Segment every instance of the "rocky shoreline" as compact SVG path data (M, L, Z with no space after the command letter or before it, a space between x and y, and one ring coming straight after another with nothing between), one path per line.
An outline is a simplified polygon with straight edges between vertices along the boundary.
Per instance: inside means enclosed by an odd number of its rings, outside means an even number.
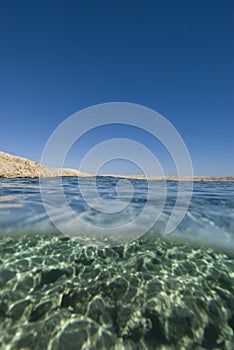
M45 177L68 176L88 176L88 174L83 174L77 170L71 169L62 168L64 169L54 168L48 167L40 165L40 163L33 161L20 157L3 152L0 151L0 177L5 178L30 178Z
M60 168L54 168L43 166L39 163L31 160L0 151L0 178L28 178L46 177L69 176L96 176L93 174L83 173L78 170L74 169ZM197 176L156 176L147 176L147 177L140 175L130 175L110 174L106 174L102 176L126 178L133 179L163 180L186 181L234 181L234 177Z

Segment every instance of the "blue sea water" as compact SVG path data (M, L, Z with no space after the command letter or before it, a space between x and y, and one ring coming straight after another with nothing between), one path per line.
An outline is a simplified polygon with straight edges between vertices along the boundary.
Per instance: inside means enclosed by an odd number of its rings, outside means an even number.
M169 181L165 182L159 181L131 180L133 191L130 195L128 191L122 191L119 199L126 207L117 213L104 213L89 207L86 201L94 202L93 190L90 178L82 178L82 185L86 191L86 198L82 197L77 177L63 177L63 189L70 208L85 222L90 222L99 227L117 227L120 223L124 224L136 218L141 213L147 201L149 206L150 214L154 215L159 208L163 210L156 223L149 231L153 236L172 241L190 242L199 246L204 245L232 255L234 251L234 182L194 182L191 201L185 217L172 233L166 234L166 225L176 201L178 188L178 181ZM58 232L57 228L51 223L42 202L38 179L0 179L0 236L13 235L27 232L36 233ZM68 212L64 211L63 202L61 201L60 184L56 178L52 179L43 179L41 185L53 210L58 222L65 223L64 230L73 229L73 223ZM96 182L98 193L103 199L110 202L110 208L118 196L117 185L120 179L111 177L98 177ZM183 196L177 204L177 209L183 208ZM76 227L74 236L82 233L82 227ZM151 188L151 199L147 199L147 194L149 183ZM166 190L166 199L164 205L162 192Z
M173 350L182 349L217 349L234 350L234 182L194 182L191 201L182 222L171 232L167 234L166 227L176 202L178 191L178 181L157 181L131 180L131 187L126 181L118 187L119 179L111 177L98 177L96 182L97 192L108 205L104 208L113 209L117 199L121 209L114 213L106 213L87 204L98 203L93 188L93 178L82 178L83 193L78 178L64 177L61 184L59 179L25 179L0 179L0 349L60 350L149 349ZM107 236L108 240L95 239L99 228L109 230L124 225L144 212L143 219L132 228L138 230L154 217L158 219L143 236L134 236L133 232L124 231L124 235L119 242L117 237ZM177 203L176 216L184 211L189 188L188 183L182 183L182 195ZM83 231L84 226L77 224L69 208L82 220L96 226L97 230ZM47 203L53 216L49 217L42 200L41 193L45 195ZM51 218L63 228L63 234L57 229ZM64 190L65 198L61 195L61 186ZM143 212L147 203L149 211ZM146 197L150 189L151 197Z

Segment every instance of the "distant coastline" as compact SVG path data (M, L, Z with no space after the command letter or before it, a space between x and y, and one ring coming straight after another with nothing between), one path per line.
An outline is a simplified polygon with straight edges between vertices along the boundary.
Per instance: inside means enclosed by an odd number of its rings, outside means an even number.
M40 165L40 163L17 156L4 152L0 151L0 178L31 178L44 177L73 176L95 176L95 174L83 173L78 170L73 169L61 168L53 168ZM227 181L234 182L234 177L200 176L153 176L131 175L109 174L105 174L100 176L123 178L135 179L162 180L185 181Z

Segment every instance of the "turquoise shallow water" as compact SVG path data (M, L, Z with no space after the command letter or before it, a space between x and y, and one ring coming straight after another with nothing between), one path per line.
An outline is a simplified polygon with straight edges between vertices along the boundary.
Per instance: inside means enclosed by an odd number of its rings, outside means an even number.
M165 224L176 198L177 182L167 182L168 193L164 210L157 223L144 237L119 247L101 248L82 245L78 242L58 233L49 220L41 202L37 179L0 179L0 322L0 349L7 349L234 349L234 262L233 258L234 236L234 183L214 182L200 182L194 184L193 197L187 214L182 222L172 234L164 235ZM105 216L93 211L88 210L77 189L77 178L64 178L65 192L70 205L85 218L103 224L110 225ZM121 213L121 217L112 217L113 220L123 220L139 213L146 199L146 183L138 180L133 182L134 194L128 209ZM104 198L113 199L116 195L115 186L118 180L98 178L99 191ZM46 179L45 185L53 203L57 202L56 180ZM162 185L158 182L153 182L157 193ZM152 202L152 206L157 206L157 198Z

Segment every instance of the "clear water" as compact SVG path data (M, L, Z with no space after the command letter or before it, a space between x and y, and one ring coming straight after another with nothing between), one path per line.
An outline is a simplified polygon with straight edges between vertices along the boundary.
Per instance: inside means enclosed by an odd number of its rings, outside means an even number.
M153 214L161 204L160 199L160 194L166 187L167 191L165 205L158 221L150 231L154 236L171 241L189 242L200 246L203 245L223 251L228 254L233 255L234 249L234 182L195 182L192 199L188 210L181 224L170 234L165 234L165 227L176 201L178 186L177 181L169 181L165 184L159 181L150 181L150 185L155 192L155 197L150 199L150 208ZM59 232L49 219L42 202L39 187L39 179L0 179L0 222L1 228L0 235L13 235L21 233L54 233ZM106 214L94 209L89 208L80 193L77 177L64 177L63 186L66 198L71 208L84 220L99 226L108 228L134 219L143 209L147 200L147 182L143 180L131 180L134 189L133 197L129 199L129 192L121 193L121 201L131 201L125 209L116 214ZM73 223L61 204L58 192L59 182L55 179L44 179L43 188L47 194L54 212L61 224L66 222L68 233ZM107 200L115 200L117 196L116 187L119 179L108 177L98 177L97 186L100 196ZM92 203L93 196L89 177L82 181L86 184L88 198ZM82 234L80 227L76 227L77 235ZM178 205L183 208L183 199Z
M177 196L177 182L171 181L167 182L167 196L165 205L157 223L143 237L119 247L101 248L84 245L59 233L50 221L41 201L38 179L0 179L0 349L181 349L234 349L234 343L234 204L234 182L195 182L193 194L189 209L183 220L173 233L165 235L165 225L170 215ZM133 196L127 208L118 215L107 216L97 211L88 209L79 192L76 178L64 178L63 182L67 200L74 211L83 218L96 224L111 227L120 221L124 222L138 215L144 206L147 198L147 189L146 182L141 180L132 180L134 191ZM44 179L44 185L58 216L62 222L69 222L69 215L60 207L55 207L58 200L57 179ZM100 195L107 200L112 200L117 198L116 185L119 179L99 177L97 183ZM152 209L157 208L163 184L153 180L150 185L155 189L155 199L151 198ZM129 200L128 193L122 193L122 202ZM89 190L90 179L85 179Z

